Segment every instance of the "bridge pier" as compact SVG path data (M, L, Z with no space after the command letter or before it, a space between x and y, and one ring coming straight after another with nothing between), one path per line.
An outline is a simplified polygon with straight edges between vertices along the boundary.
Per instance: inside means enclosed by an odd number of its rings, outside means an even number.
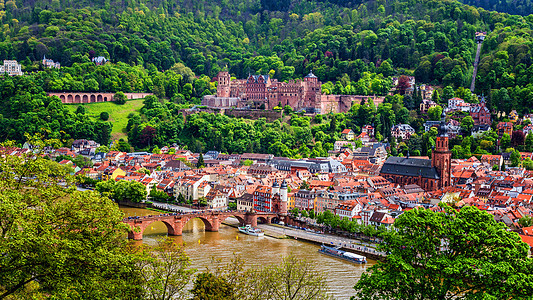
M173 225L173 230L172 234L169 229L168 234L169 235L178 236L182 235L182 232L184 224L183 223L181 219L177 220L176 221Z
M244 220L245 224L243 225L251 225L252 227L256 227L257 225L257 214L255 213L246 213L244 217Z
M138 240L142 240L143 238L143 230L139 227L135 227L134 229L129 231L128 234L128 239Z
M204 222L206 231L215 232L219 231L221 221L220 223L218 216L214 216L211 218L211 222Z

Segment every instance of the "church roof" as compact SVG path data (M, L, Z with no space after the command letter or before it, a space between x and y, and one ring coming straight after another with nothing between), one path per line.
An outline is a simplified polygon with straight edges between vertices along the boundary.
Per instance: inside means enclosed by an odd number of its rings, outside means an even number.
M424 178L439 179L437 171L431 164L431 160L413 158L397 157L389 157L384 164L381 170L381 173L388 174L408 176L421 176Z

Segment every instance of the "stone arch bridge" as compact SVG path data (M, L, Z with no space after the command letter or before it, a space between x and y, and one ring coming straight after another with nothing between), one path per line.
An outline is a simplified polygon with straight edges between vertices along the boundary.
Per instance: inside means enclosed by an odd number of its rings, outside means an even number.
M73 103L77 104L88 103L94 103L103 102L114 101L114 93L103 93L97 92L93 93L87 92L62 92L58 93L48 93L48 96L56 96L60 99L62 103L69 104ZM128 100L136 99L140 99L144 98L149 95L154 95L151 93L124 93Z
M258 220L263 222L269 224L275 219L280 220L281 217L275 213L268 213L240 211L208 211L204 212L200 212L172 213L139 217L129 217L122 220L131 227L128 236L129 239L142 240L144 231L148 226L154 222L160 221L166 224L168 235L182 235L183 228L187 222L193 219L198 218L202 220L205 226L205 231L218 231L222 222L229 217L235 217L239 221L241 225L246 225L257 226Z

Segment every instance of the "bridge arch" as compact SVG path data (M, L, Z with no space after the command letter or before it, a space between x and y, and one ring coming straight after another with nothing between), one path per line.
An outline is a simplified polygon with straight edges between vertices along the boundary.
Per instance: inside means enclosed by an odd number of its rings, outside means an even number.
M182 223L181 224L182 228L190 221L194 219L199 219L203 222L205 227L205 231L218 231L218 227L217 224L215 224L207 218L203 216L197 215L199 216L195 216L193 215L188 218L184 219L182 219Z
M82 97L83 100L81 101L84 103L89 103L89 99L88 95L84 94Z
M65 96L64 95L60 95L60 97L59 97L62 103L65 103Z
M148 222L142 222L144 223L140 226L141 228L141 234L143 234L145 229L149 227L151 225L156 222L161 222L166 226L168 235L178 235L182 233L181 232L178 234L176 228L168 221L170 220L162 219L153 219L155 220L151 220Z
M257 222L259 223L268 224L269 222L269 218L267 217L261 216L257 216Z
M96 96L93 94L91 94L90 97L90 103L92 103L96 102Z
M102 95L99 94L97 97L97 102L103 102L103 98Z
M74 103L81 103L81 98L79 94L76 94L74 97Z
M73 98L72 94L68 94L67 97L67 103L73 103Z
M232 217L236 218L239 222L242 227L246 222L245 218L243 216L239 216L241 215L234 213L236 214L227 214L219 216L219 222L221 223L225 220L230 217Z

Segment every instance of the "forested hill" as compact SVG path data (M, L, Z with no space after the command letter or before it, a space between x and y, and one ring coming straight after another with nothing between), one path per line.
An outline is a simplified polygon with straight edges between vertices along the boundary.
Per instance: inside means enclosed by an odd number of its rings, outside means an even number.
M481 7L487 10L491 10L513 14L520 15L529 15L533 13L533 1L529 0L507 0L503 1L499 0L460 0L462 2L469 5Z
M387 75L414 72L420 81L459 86L469 83L475 48L473 37L476 31L490 31L485 47L482 63L490 65L502 56L496 56L499 50L508 51L508 58L491 78L486 76L492 68L480 67L479 76L489 78L478 82L479 89L496 88L505 85L499 82L505 70L509 74L516 74L515 67L522 63L524 68L529 68L530 19L487 11L464 5L456 1L418 1L412 0L347 2L335 1L343 6L326 1L285 0L279 6L277 1L246 0L176 1L154 1L134 0L128 1L10 0L5 2L1 11L3 26L0 36L0 59L11 58L24 62L25 72L37 69L39 60L45 55L67 67L77 62L87 62L92 55L102 55L114 62L142 65L148 69L168 70L177 62L184 62L197 75L204 74L213 78L226 64L237 77L245 76L249 71L264 73L274 70L276 78L283 80L304 76L311 68L322 81L335 80L346 73L352 80L358 80L363 71L375 72L384 60L394 68L395 72L383 71ZM283 10L264 10L266 2Z
M421 97L420 93L404 97L400 95L389 96L377 107L371 102L353 106L348 113L321 115L311 118L292 114L290 122L257 120L253 122L210 114L191 114L185 123L179 109L200 102L201 97L216 92L216 83L211 79L227 66L232 75L241 78L251 72L268 74L279 80L301 78L311 70L324 82L323 91L338 94L386 94L392 84L391 76L415 75L418 83L440 84L434 100L443 105L455 95L473 103L478 99L468 91L476 47L474 40L476 31L486 31L476 85L477 94L485 93L490 110L507 112L516 108L520 114L529 113L533 103L533 69L531 57L533 18L488 11L450 0L345 1L335 0L287 0L275 1L257 0L167 1L125 0L121 1L57 0L0 0L0 59L15 59L22 63L25 76L0 76L0 140L25 141L24 133L58 139L67 146L73 139L87 138L108 146L113 126L105 115L87 116L82 105L72 112L56 98L45 96L50 91L152 92L155 96L146 97L140 111L129 115L126 128L113 128L129 138L119 143L128 152L133 145L137 150L176 143L200 151L215 149L231 153L258 152L290 157L326 155L345 127L357 132L366 124L374 124L379 140L389 137L392 125L407 123L417 129L421 136L410 139L409 146L413 153L426 154L433 144L431 133L424 134L424 120L417 110ZM61 63L61 69L44 69L39 61L45 56ZM479 146L465 138L462 154L453 157L466 157ZM98 67L90 59L96 56L104 56L112 62ZM431 119L438 120L441 108L434 108ZM486 145L498 145L496 136L487 141ZM291 115L291 108L284 107L285 115ZM495 152L491 146L482 150Z

